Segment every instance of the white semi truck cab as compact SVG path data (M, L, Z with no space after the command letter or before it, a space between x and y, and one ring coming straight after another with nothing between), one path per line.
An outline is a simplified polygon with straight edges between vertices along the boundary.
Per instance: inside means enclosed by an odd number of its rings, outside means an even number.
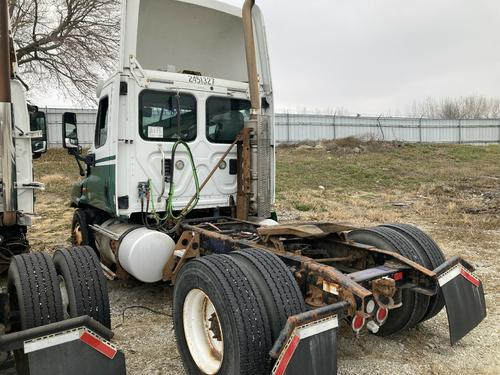
M70 113L64 114L63 143L87 167L80 169L86 177L74 186L71 205L77 209L73 223L73 239L76 244L87 244L100 249L112 264L117 260L110 250L109 230L121 232L140 225L173 235L181 217L235 216L238 197L238 172L242 173L237 147L230 148L250 120L258 118L259 142L249 141L252 167L248 166L248 187L253 193L248 198L248 212L244 218L259 221L270 219L273 213L275 174L273 121L274 109L272 85L264 23L260 9L255 6L251 12L255 52L258 107L251 100L242 9L214 0L166 0L123 0L122 16L121 52L117 72L98 86L99 105L93 146L85 157L79 155L76 116ZM157 263L159 259L151 258L151 262Z

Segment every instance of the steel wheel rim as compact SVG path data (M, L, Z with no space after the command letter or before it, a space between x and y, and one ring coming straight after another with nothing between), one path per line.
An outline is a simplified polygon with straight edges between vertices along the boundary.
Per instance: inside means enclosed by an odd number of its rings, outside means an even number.
M208 296L204 292L199 289L194 289L189 292L184 301L183 314L183 323L186 342L192 358L200 370L207 375L213 375L217 373L222 366L224 350L224 340L219 317L214 305Z
M60 275L59 276L59 286L61 294L62 299L63 311L65 320L66 319L70 318L70 308L68 292L64 278Z

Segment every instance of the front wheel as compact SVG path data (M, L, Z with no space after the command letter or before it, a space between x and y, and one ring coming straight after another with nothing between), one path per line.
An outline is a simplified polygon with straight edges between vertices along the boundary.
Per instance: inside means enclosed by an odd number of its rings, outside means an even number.
M93 236L89 227L86 212L84 209L77 209L74 213L72 221L71 236L71 241L73 246L93 246Z
M214 255L192 261L183 267L177 279L174 291L173 306L174 326L179 350L186 370L188 374L232 374L251 375L269 374L271 364L267 353L272 344L269 322L263 300L253 282L246 278L243 270L231 257L224 255Z

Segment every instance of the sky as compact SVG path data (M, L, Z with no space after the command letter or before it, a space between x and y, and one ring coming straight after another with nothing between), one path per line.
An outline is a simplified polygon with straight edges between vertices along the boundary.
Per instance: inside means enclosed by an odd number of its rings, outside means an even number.
M306 109L328 111L343 108L354 114L404 114L414 101L422 101L429 97L439 98L478 95L500 98L500 0L311 0L302 2L295 0L256 0L265 14L277 106L294 110ZM226 1L235 4L242 4L242 1Z
M500 0L312 0L301 2L297 0L257 0L266 20L276 104L279 110L334 112L369 115L398 115L408 113L413 102L420 102L429 97L438 99L471 95L500 98ZM240 6L243 0L223 0ZM44 101L52 100L50 96L40 100Z

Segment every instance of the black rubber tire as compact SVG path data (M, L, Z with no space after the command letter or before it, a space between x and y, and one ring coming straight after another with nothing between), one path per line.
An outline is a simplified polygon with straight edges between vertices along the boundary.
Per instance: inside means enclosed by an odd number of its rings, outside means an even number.
M277 339L281 331L284 327L289 317L306 311L306 306L302 294L296 281L291 273L284 263L276 255L260 250L252 249L248 249L231 253L231 255L244 270L247 276L252 279L262 296L265 305L271 328L273 342Z
M189 292L194 289L198 289L204 292L210 299L214 305L217 312L224 339L224 355L222 365L217 374L265 375L270 374L271 364L268 354L272 344L269 323L262 298L258 290L252 281L246 277L244 271L232 257L225 255L211 255L191 261L182 268L177 278L174 290L173 301L173 319L178 348L187 373L191 375L202 373L191 356L185 337L183 319L184 302Z
M33 253L29 254L24 254L13 257L8 273L8 287L11 312L18 316L18 321L13 325L13 330L18 331L37 327L61 321L64 319L62 299L60 291L58 278L55 267L50 256L44 253Z
M378 335L383 336L387 336L398 333L414 326L419 323L427 311L429 304L429 297L421 294L418 294L407 289L402 289L402 301L403 305L397 309L391 310L386 322L381 326ZM383 250L387 250L396 252L416 262L422 261L421 256L413 249L413 245L402 235L394 230L387 228L376 227L376 228L356 230L349 233L349 239L364 244L374 246Z
M67 314L72 318L87 315L110 329L111 325L109 299L106 280L98 259L94 251L91 247L86 246L84 247L74 247L70 250L66 249L57 250L54 255L54 262L58 275L64 280L68 296L69 304Z
M71 242L73 246L89 246L94 249L96 248L94 235L88 224L88 220L87 209L75 209L72 221L71 234ZM75 236L75 229L79 226L81 233L82 238L80 244Z
M446 261L445 255L439 247L430 236L418 228L414 226L406 224L390 224L382 226L393 229L404 235L414 246L425 259L424 263L420 263L430 270L434 270ZM444 299L440 289L437 295L431 297L428 310L422 320L422 321L429 320L440 312L444 306Z

